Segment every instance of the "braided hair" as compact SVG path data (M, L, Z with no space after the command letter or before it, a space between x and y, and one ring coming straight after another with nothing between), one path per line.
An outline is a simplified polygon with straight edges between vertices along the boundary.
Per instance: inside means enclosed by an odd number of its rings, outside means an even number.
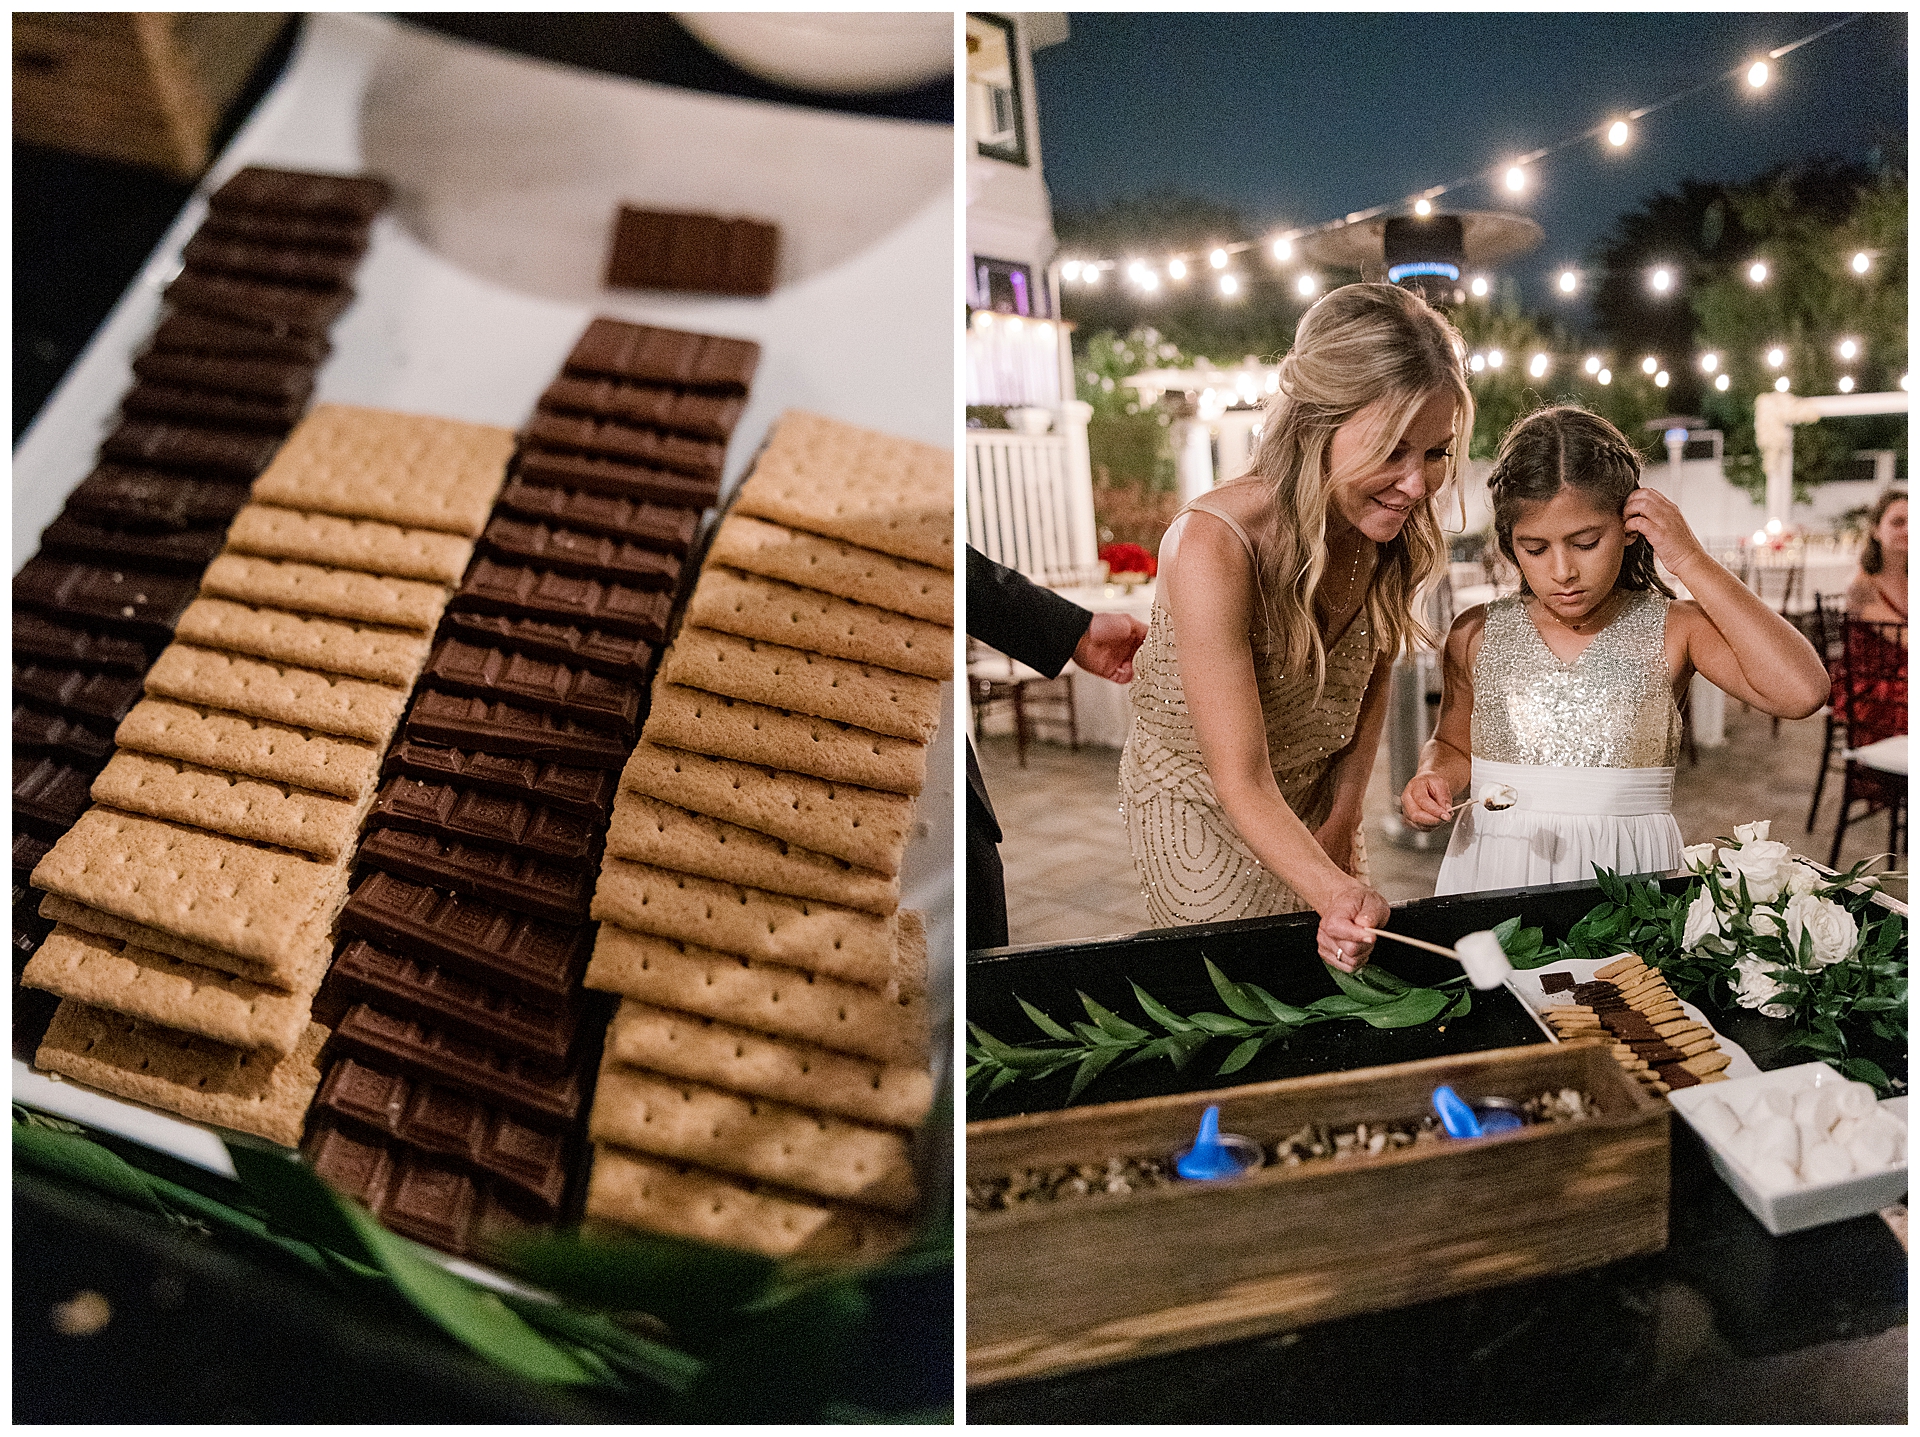
M1546 502L1567 487L1580 491L1600 510L1621 513L1630 494L1641 485L1641 457L1623 433L1609 421L1577 405L1565 404L1541 408L1515 422L1507 431L1489 479L1497 541L1502 553L1519 569L1511 535L1523 504ZM1630 590L1655 590L1671 599L1674 593L1657 575L1652 546L1629 535L1615 587ZM1522 570L1522 593L1531 592Z

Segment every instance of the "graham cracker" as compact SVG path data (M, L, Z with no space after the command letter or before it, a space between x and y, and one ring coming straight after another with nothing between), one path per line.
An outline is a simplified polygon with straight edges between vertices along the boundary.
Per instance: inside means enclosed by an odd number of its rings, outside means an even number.
M794 845L783 840L623 789L615 798L605 851L617 857L782 894L823 900L885 917L894 912L899 904L899 879Z
M384 746L397 726L408 699L407 689L175 643L164 649L145 679L146 693Z
M954 620L954 578L951 571L757 519L734 511L719 525L708 551L708 562L779 580L952 627Z
M410 689L424 666L431 644L430 635L260 607L216 598L198 598L183 612L174 632L176 641L374 681Z
M903 795L829 781L764 766L659 745L644 738L635 747L621 775L621 788L758 831L893 877L898 875L912 824L913 800Z
M657 681L642 737L655 743L755 764L764 764L822 779L915 796L924 784L926 746L821 718L793 714L776 708Z
M591 917L642 932L713 946L723 951L775 961L882 989L894 978L895 922L815 900L798 899L611 857L604 859L592 902Z
M292 995L115 940L59 924L46 939L21 974L20 983L93 1006L237 1047L258 1050L278 1056L292 1051L309 1024L312 994Z
M1637 967L1645 966L1638 954L1624 953L1611 960L1595 971L1593 977L1598 980L1611 980L1615 977Z
M587 1218L757 1252L767 1256L835 1263L876 1260L904 1245L912 1233L908 1225L895 1218L861 1209L798 1199L683 1164L658 1161L611 1146L596 1147L586 1197Z
M777 423L736 500L734 511L952 571L953 543L955 466L952 451L871 431L801 411L787 411Z
M330 923L347 897L346 867L153 819L96 806L85 813L33 870L31 885L113 915L256 961L277 975L289 974L311 942L309 924Z
M938 680L951 677L954 669L954 637L952 628L781 581L745 573L709 561L704 565L685 612L685 623Z
M434 583L362 573L353 570L225 552L214 559L202 576L200 595L431 634L451 596L448 587Z
M941 682L690 624L680 629L658 672L661 681L832 720L919 743L932 742L941 718Z
M883 1126L910 1127L922 1120L932 1105L933 1078L924 1066L879 1063L700 1017L623 999L607 1030L606 1053L617 1062Z
M149 697L133 707L116 732L115 741L121 747L208 766L215 764L237 775L294 786L353 800L369 797L379 788L381 749L374 744L169 699Z
M514 443L513 432L505 428L333 404L317 405L291 434L252 488L255 502L478 538L501 486Z
M42 897L39 907L41 916L83 931L176 958L193 966L225 973L266 987L293 993L316 991L331 965L333 954L331 923L317 920L306 928L301 946L284 965L270 966L211 946L195 943L155 928L119 918L50 892Z
M35 1067L68 1076L94 1088L198 1121L247 1132L290 1147L299 1143L305 1114L321 1081L317 1060L328 1030L310 1022L291 1054L277 1058L163 1028L67 999L60 1004L35 1057Z
M124 811L193 826L230 837L295 850L327 862L342 861L352 848L374 796L351 800L249 778L185 762L121 750L95 779L90 792L94 802Z
M906 1138L898 1131L875 1128L761 1098L748 1098L722 1089L609 1062L602 1065L588 1128L589 1140L678 1162L686 1162L820 1196L910 1214L918 1195Z
M693 944L635 933L614 924L601 924L583 986L873 1060L924 1067L930 1059L931 1037L925 986L926 959L924 925L916 921L910 926L918 938L917 953L902 951L903 980L897 995L825 977L804 970L719 952ZM902 950L910 950L909 925L902 921Z
M457 535L250 502L235 517L226 536L226 549L232 553L315 564L458 587L475 547L472 541Z

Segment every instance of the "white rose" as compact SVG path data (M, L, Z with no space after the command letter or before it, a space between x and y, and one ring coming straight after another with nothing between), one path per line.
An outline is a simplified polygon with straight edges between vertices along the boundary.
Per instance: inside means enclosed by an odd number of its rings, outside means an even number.
M1715 845L1710 842L1689 846L1683 849L1683 866L1688 870L1695 873L1704 873L1713 867L1717 860L1717 850Z
M1803 932L1811 935L1811 965L1816 970L1844 960L1851 955L1858 937L1857 922L1844 907L1824 898L1808 894L1792 897L1785 906L1785 914L1789 948L1797 957Z
M1718 911L1715 906L1710 892L1704 887L1689 906L1686 916L1682 944L1684 950L1694 950L1706 938L1720 935L1723 931Z
M1787 890L1792 895L1802 895L1812 893L1825 886L1827 880L1824 876L1803 862L1795 862L1788 877Z
M1737 890L1740 879L1745 878L1749 898L1758 903L1771 902L1785 887L1793 864L1790 848L1784 843L1753 839L1737 849L1722 849L1720 855L1722 870L1728 887Z
M1742 846L1769 838L1770 820L1763 820L1756 823L1736 826L1734 833L1735 838Z
M1783 985L1772 976L1772 970L1758 958L1748 957L1739 960L1735 966L1738 977L1735 1000L1742 1007L1759 1010L1763 1015L1776 1018L1785 1018L1793 1015L1790 1005L1774 1003L1769 1001L1783 990Z
M1783 931L1780 914L1770 908L1763 906L1757 906L1751 911L1748 921L1752 932L1759 936L1777 936Z

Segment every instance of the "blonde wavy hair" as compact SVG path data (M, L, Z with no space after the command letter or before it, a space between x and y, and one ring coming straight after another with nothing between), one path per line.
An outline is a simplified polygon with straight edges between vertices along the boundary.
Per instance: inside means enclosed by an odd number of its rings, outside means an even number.
M1414 611L1418 593L1442 571L1447 549L1439 518L1441 499L1453 491L1472 431L1474 407L1466 379L1466 343L1451 323L1416 294L1389 284L1361 283L1334 289L1309 309L1298 325L1293 349L1280 361L1278 390L1267 406L1251 475L1270 487L1269 519L1259 540L1263 574L1256 574L1267 615L1267 645L1293 670L1310 669L1318 692L1325 680L1326 650L1314 619L1314 601L1326 571L1329 492L1339 483L1383 464L1420 408L1438 393L1454 400L1454 446L1442 485L1413 508L1397 537L1379 547L1378 562L1363 607L1376 649L1397 654L1405 644L1432 644L1436 636ZM1370 446L1344 473L1333 473L1330 448L1334 433L1363 410L1384 402L1387 417Z

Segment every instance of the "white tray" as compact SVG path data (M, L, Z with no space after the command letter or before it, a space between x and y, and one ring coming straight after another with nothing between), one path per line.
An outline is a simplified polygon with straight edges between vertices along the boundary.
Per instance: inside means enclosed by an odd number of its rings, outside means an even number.
M1571 960L1536 969L1514 971L1506 981L1506 986L1525 1004L1537 1023L1553 1042L1561 1041L1559 1035L1541 1015L1557 995L1546 995L1541 986L1541 978L1550 973L1568 973L1581 983L1592 980L1598 969L1612 962L1615 958L1595 960ZM1729 1080L1758 1075L1760 1071L1743 1049L1715 1029L1714 1036L1720 1049L1729 1055L1731 1061L1725 1070ZM1691 1019L1712 1030L1714 1026L1696 1006L1682 1000L1681 1009ZM1719 1087L1710 1083L1707 1088Z

